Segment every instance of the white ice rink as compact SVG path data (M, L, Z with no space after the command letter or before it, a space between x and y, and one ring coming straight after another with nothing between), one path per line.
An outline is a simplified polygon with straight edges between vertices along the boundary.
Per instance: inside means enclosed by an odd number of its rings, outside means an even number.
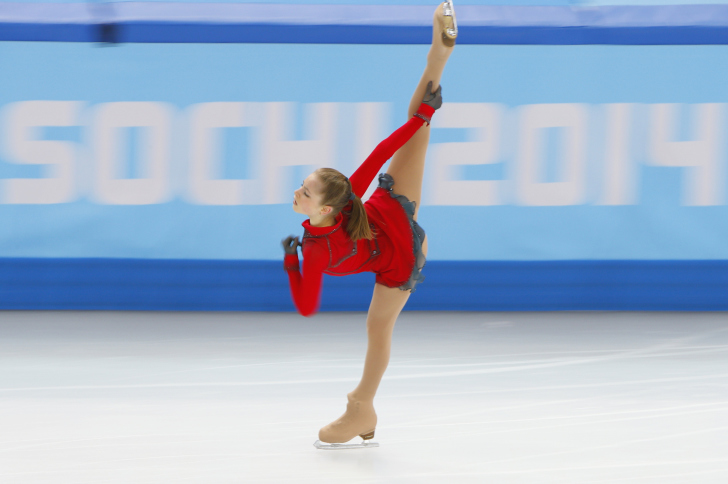
M308 320L295 314L217 313L6 312L0 314L0 483L94 483L468 483L728 483L728 313L404 313L397 324L391 364L375 402L379 418L375 439L381 447L367 450L323 451L312 447L319 428L340 415L345 407L345 394L353 388L361 372L366 341L363 313L325 313Z

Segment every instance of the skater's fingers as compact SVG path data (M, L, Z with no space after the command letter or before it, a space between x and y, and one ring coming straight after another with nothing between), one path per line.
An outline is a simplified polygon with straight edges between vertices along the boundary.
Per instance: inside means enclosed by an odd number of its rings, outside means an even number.
M299 237L291 235L282 240L281 243L286 254L292 254L296 253L298 245L303 245L299 241Z

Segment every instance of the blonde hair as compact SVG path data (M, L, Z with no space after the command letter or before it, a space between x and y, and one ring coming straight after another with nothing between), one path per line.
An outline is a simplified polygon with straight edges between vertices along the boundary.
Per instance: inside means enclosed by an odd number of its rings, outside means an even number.
M323 190L321 194L322 200L322 205L331 206L333 210L332 215L337 215L348 203L353 193L352 208L347 225L345 229L351 240L355 242L361 239L373 239L373 234L369 224L366 212L361 199L352 192L352 187L350 181L343 174L336 170L331 168L320 168L314 172L324 186Z

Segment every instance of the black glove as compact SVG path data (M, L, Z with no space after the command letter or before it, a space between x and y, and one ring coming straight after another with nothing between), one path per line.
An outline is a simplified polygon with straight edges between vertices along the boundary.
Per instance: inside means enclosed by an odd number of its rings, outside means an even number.
M299 238L296 236L291 235L284 239L283 239L281 243L286 254L297 255L297 247L300 245Z
M442 99L441 92L442 86L440 85L437 90L433 94L432 89L432 81L430 81L427 86L427 90L423 99L422 103L426 104L436 110L440 108L442 104Z

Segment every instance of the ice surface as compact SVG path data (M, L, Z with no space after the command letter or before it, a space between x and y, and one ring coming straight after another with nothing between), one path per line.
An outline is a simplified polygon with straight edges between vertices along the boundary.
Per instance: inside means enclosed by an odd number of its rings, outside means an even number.
M396 325L391 364L375 402L379 420L375 435L380 448L326 452L313 448L319 428L340 416L361 373L366 341L363 313L325 313L308 320L294 314L222 313L5 312L0 314L0 483L16 483L360 483L726 483L728 475L728 313L404 313Z

